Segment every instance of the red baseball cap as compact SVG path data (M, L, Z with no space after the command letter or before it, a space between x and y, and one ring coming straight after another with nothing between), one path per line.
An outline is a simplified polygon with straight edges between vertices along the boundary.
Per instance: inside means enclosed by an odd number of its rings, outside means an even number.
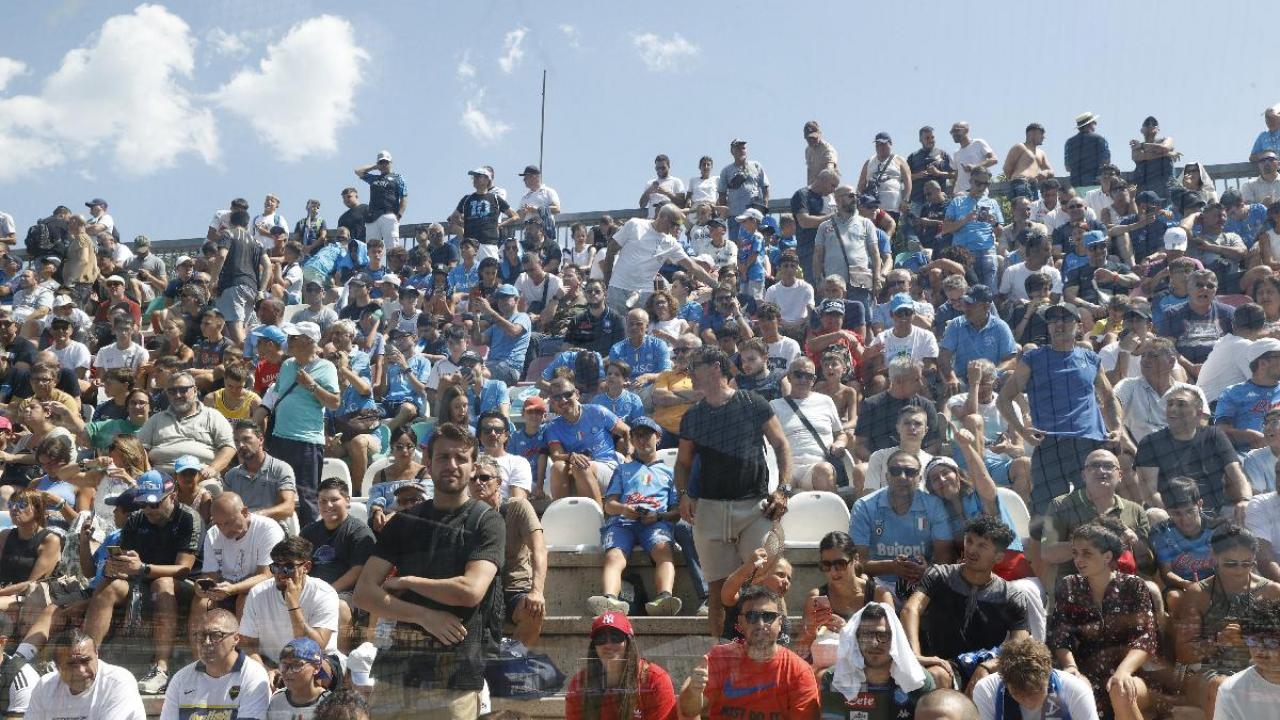
M632 626L627 615L617 612L607 612L593 619L590 635L593 637L601 630L607 628L612 628L620 631L632 638L634 634Z

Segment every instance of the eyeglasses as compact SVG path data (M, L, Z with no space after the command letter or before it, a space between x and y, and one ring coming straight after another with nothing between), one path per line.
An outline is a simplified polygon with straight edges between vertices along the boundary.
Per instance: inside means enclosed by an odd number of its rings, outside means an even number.
M212 631L196 632L196 639L200 642L206 644L216 644L235 634L231 632Z
M615 630L604 630L596 634L592 639L592 645L605 645L620 644L626 642L628 637L625 633Z
M692 348L684 347L677 347L679 346L673 348L672 352L675 354L688 353Z
M27 510L30 506L29 502L25 500L10 500L7 505L10 512Z
M820 561L819 566L821 571L826 572L833 570L845 571L849 567L850 561L844 558L834 560L830 561L824 560Z
M895 477L902 477L913 478L919 475L920 469L915 467L905 466L893 466L886 469L889 475Z
M166 389L165 392L169 395L183 395L195 389L194 385L187 386L174 386Z
M887 631L858 631L855 638L860 642L870 644L889 644L891 640L891 633Z
M747 610L742 615L747 623L752 625L760 623L771 624L777 621L781 613L774 611L769 611Z
M803 371L790 371L789 376L797 380L812 381L817 377L814 373Z
M303 563L274 563L274 562L269 565L269 571L273 574L289 574L294 572Z
M603 295L604 291L597 287L589 287L584 290L584 294L589 295Z
M496 476L486 473L479 473L472 476L472 481L483 484L497 479Z
M280 668L283 672L292 673L297 672L309 666L316 667L316 663L307 662L307 661L296 660L296 661L283 662L280 664Z
M1069 209L1084 209L1086 205L1080 204L1073 204L1075 203L1065 206Z
M1231 568L1229 569L1252 567L1256 565L1256 561L1230 560L1221 560L1216 564L1221 568Z
M572 399L575 391L570 390L549 396L553 401L562 402L566 402Z
M1106 462L1091 462L1086 464L1086 469L1095 470L1106 472L1114 472L1120 468L1116 463Z
M1270 636L1272 637L1262 637L1250 636L1245 638L1245 642L1248 647L1254 649L1265 649L1274 651L1280 648L1280 637Z
M501 434L506 432L506 428L501 426L487 426L481 428L481 434Z

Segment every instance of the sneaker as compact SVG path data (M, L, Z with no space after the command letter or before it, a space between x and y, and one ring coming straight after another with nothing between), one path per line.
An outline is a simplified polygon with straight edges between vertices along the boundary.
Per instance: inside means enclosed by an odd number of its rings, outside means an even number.
M607 612L629 613L630 608L629 604L615 597L611 597L606 595L596 595L589 598L587 602L589 610L593 617L601 615Z
M682 607L682 602L679 598L669 594L664 594L656 599L647 603L645 607L646 611L649 616L671 616L678 615Z
M157 665L153 665L147 675L138 682L138 690L141 695L156 695L163 694L166 690L169 679L168 673L164 670L160 669Z
M703 600L697 610L696 615L700 617L707 617L709 614L709 606L707 600Z

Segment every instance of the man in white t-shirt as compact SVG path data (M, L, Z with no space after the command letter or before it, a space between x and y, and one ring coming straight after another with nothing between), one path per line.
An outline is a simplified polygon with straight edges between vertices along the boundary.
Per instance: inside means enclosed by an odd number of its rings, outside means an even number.
M953 155L953 162L957 171L957 176L952 192L954 198L968 193L970 174L974 168L986 168L998 164L998 158L989 144L984 139L970 139L970 130L968 122L960 121L953 124L950 133L953 140L960 146Z
M541 256L536 252L525 252L522 258L523 273L517 278L514 284L519 294L518 310L529 314L535 330L546 330L556 314L564 289L563 282L559 276L545 271Z
M217 607L241 613L248 591L258 584L271 579L269 570L271 550L286 536L278 521L250 512L237 492L223 491L210 504L211 525L205 533L203 562L200 574L194 578L196 586L189 616L190 641L195 644L196 632L204 621L206 613Z
M339 625L339 596L327 582L307 576L312 564L313 544L299 536L290 536L272 548L270 568L273 580L259 584L250 590L244 605L240 628L244 650L255 660L269 666L274 685L281 650L294 637L311 637L329 654L337 652L337 633Z
M234 717L249 719L266 718L271 695L271 687L266 669L238 649L240 638L237 620L232 612L219 608L210 611L194 629L190 641L197 649L198 660L182 668L171 679L166 690L160 720L185 720L192 718Z
M699 161L699 176L691 178L688 184L687 206L692 208L704 203L713 207L717 205L718 193L718 178L712 174L714 162L710 156L703 156Z
M208 225L206 240L217 242L223 232L229 230L230 226L230 217L231 213L237 210L248 212L249 208L247 201L242 198L236 198L231 201L230 208L216 211Z
M274 194L267 194L264 200L264 208L262 213L253 218L250 230L257 242L265 249L269 250L274 247L274 239L271 233L272 227L282 227L287 230L291 227L284 216L276 211L280 205L280 199Z
M116 337L115 343L100 348L93 361L93 367L98 376L107 370L119 367L128 367L136 372L140 367L149 361L149 352L141 345L134 342L133 337L137 330L137 326L132 317L122 315L115 318L112 322Z
M779 261L777 270L778 282L766 289L763 297L764 301L776 303L780 311L783 330L789 335L803 336L804 327L808 316L815 306L815 291L811 285L797 276L800 268L798 256L789 251L783 253Z
M685 184L680 178L670 175L670 162L668 156L664 154L660 154L654 159L656 176L649 181L642 193L639 204L641 208L647 209L647 217L651 219L655 218L658 208L667 203L674 203L679 207L685 206L686 192Z
M1216 342L1205 360L1197 377L1196 384L1203 392L1208 401L1215 402L1226 387L1249 380L1252 374L1249 368L1249 356L1246 349L1266 333L1266 319L1263 309L1254 303L1245 303L1236 308L1232 321L1232 331L1222 337Z
M93 639L76 628L70 626L54 637L49 646L53 651L57 672L43 676L32 691L25 717L34 719L83 720L146 720L146 715L135 677L124 668L101 661Z
M791 484L798 490L836 491L836 473L833 463L842 462L849 440L834 402L829 396L812 390L816 377L815 365L806 357L801 357L791 364L789 370L790 393L785 397L771 401L770 405L787 438L792 460Z
M484 454L493 459L501 472L501 498L504 502L510 498L528 498L533 488L531 465L527 459L522 456L508 453L505 448L509 438L510 426L505 416L499 412L487 412L480 417L478 424L478 437Z
M671 262L680 266L704 284L714 287L718 285L718 280L690 258L675 237L685 220L683 212L671 202L660 208L654 220L633 219L626 222L609 241L604 267L608 306L623 315L632 307L644 307L654 290L654 279L664 262Z
M935 372L939 350L937 340L932 332L914 323L916 303L909 293L896 293L889 302L892 325L875 336L862 357L863 364L874 358L879 358L874 374L884 376L875 385L878 389L868 391L871 395L887 386L887 366L895 357L909 357L922 365L926 372Z
M1004 271L999 284L998 293L998 306L1003 308L1008 300L1021 301L1029 300L1025 288L1026 277L1038 271L1049 276L1052 281L1050 292L1051 303L1058 302L1063 292L1061 272L1052 264L1052 242L1049 235L1037 232L1031 232L1026 235L1026 245L1023 251L1024 261L1008 266Z
M1135 300L1125 312L1122 327L1122 338L1103 347L1098 353L1102 368L1113 385L1126 378L1136 378L1142 376L1140 357L1147 351L1150 341L1156 338L1152 322L1150 305L1144 301Z
M1252 604L1242 623L1245 642L1249 649L1252 665L1227 679L1218 690L1213 720L1252 720L1275 716L1277 705L1280 701L1280 602L1273 600L1259 600Z
M782 370L790 367L791 363L802 356L802 349L795 339L780 334L781 318L781 309L773 302L764 302L759 305L754 319L761 338L766 343L768 355L767 362L769 368Z

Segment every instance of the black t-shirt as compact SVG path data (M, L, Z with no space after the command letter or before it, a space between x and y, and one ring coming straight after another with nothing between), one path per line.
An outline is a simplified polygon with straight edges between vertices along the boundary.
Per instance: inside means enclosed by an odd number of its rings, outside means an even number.
M15 399L21 399L33 396L34 392L30 382L30 371L14 368L11 379L12 384L11 397ZM57 377L55 387L75 397L79 397L81 393L78 378L74 370L60 366Z
M790 204L792 215L796 216L803 211L810 215L819 216L824 214L825 202L824 197L813 192L807 186L798 190L793 194ZM797 222L796 231L796 244L801 247L812 248L816 241L817 227L811 228L801 228ZM804 268L806 272L810 268Z
M36 361L37 348L30 340L20 335L16 335L11 343L4 347L2 351L7 354L9 363L12 368L18 363L26 363L29 365L34 365Z
M1035 311L1020 336L1015 336L1015 341L1020 344L1035 343L1043 346L1049 343L1047 322L1041 313ZM1012 309L1007 323L1012 331L1016 329L1032 306L1029 302L1021 301Z
M1095 267L1091 264L1081 266L1074 268L1069 272L1064 280L1064 290L1071 287L1075 287L1077 291L1077 297L1091 303L1098 304L1104 304L1099 292L1100 289L1113 295L1128 292L1125 287L1117 283L1095 283L1094 276L1096 271L1103 268L1119 274L1127 274L1132 271L1127 264L1108 259L1102 268Z
M623 317L615 311L606 307L604 313L597 318L590 311L585 309L571 320L565 334L566 342L577 347L594 351L602 355L607 355L614 344L625 338L625 322Z
M365 309L376 304L372 299L369 302L358 306L353 303L348 303L338 314L340 319L348 319L354 322L359 320L362 314Z
M239 228L233 228L221 234L219 241L219 249L226 249L227 254L218 276L218 293L239 286L247 287L255 291L261 288L260 272L264 248L244 230Z
M1174 438L1169 428L1163 428L1146 436L1138 444L1135 468L1152 467L1157 468L1157 491L1167 493L1168 482L1173 478L1181 476L1195 480L1206 509L1218 509L1227 503L1224 485L1224 470L1227 465L1239 461L1239 456L1226 434L1217 426L1199 427L1192 439L1185 441Z
M464 237L475 239L482 244L491 245L499 245L501 240L498 225L502 214L509 211L510 207L506 200L493 193L471 193L460 200L455 210L463 216Z
M886 391L865 399L860 405L855 431L855 435L866 440L871 452L901 445L897 435L896 422L901 408L910 405L923 408L927 414L928 431L924 440L926 447L937 440L938 420L936 407L933 401L918 394L906 399L897 399Z
M366 236L365 231L365 226L368 209L366 204L360 204L349 209L340 216L338 220L338 227L344 227L349 230L352 238L357 240L364 241Z
M1051 235L1052 243L1067 252L1075 252L1074 244L1071 243L1072 232L1071 223L1067 222L1053 230ZM1086 218L1087 227L1088 231L1105 231L1106 227L1100 221Z
M119 543L122 549L136 551L144 564L159 565L176 565L178 553L188 553L195 556L198 546L198 523L194 509L184 504L178 503L168 522L161 528L150 523L143 511L139 510L130 515L122 528Z
M432 266L444 266L451 267L461 261L460 253L457 247L449 242L444 242L438 247L429 249L429 255Z
M961 564L931 566L916 589L928 597L929 603L920 621L920 641L924 654L951 660L966 652L988 649L1002 645L1009 632L1028 629L1025 595L1015 590L1002 578L992 575L990 582L982 587L974 587L963 577Z
M460 644L448 646L432 641L423 646L414 645L407 670L427 689L479 690L483 684L484 656L495 652L500 635L503 609L501 598L501 576L505 555L505 523L501 515L487 504L471 500L454 510L440 510L429 500L408 510L396 513L384 528L372 554L391 563L399 575L443 579L462 576L469 561L490 561L498 570L484 597L476 607L447 606L412 592L401 593L401 599L407 602L452 613L461 620L466 629L466 638Z
M768 470L764 454L762 427L775 416L767 400L754 392L739 390L732 395L726 403L718 407L713 406L704 399L693 405L682 418L679 433L681 440L690 440L696 445L695 458L699 465L696 497L717 500L738 500L762 497L768 494Z
M370 526L349 515L346 520L333 530L328 530L322 520L317 520L301 530L300 536L313 544L313 566L309 574L331 584L355 566L363 566L373 552L376 540Z
M943 172L953 172L952 160L946 152L935 146L930 151L922 147L906 157L907 163L912 174L922 171L932 164L939 170ZM924 201L924 187L928 179L912 180L912 192L909 199L914 202ZM937 178L942 190L946 192L948 183L945 178Z

